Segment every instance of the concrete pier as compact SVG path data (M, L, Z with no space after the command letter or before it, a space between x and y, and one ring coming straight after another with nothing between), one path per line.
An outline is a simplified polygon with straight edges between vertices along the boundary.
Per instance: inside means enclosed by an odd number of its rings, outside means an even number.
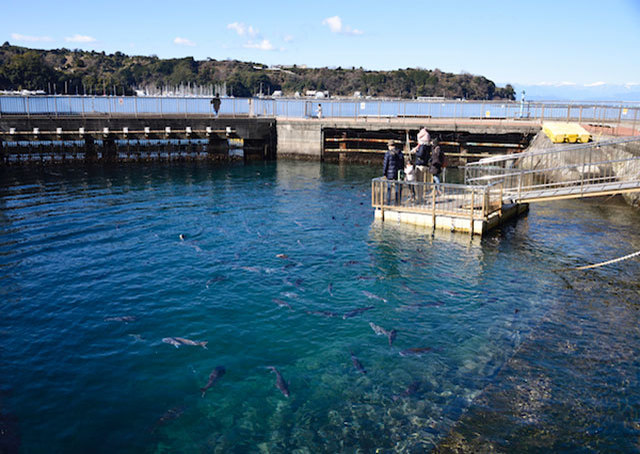
M433 134L438 135L445 146L451 146L446 152L459 151L467 152L471 146L480 146L481 150L497 149L501 152L519 151L528 146L529 142L541 129L541 123L537 121L485 119L436 119L424 117L390 117L386 118L372 117L352 118L278 118L276 127L278 138L277 156L319 160L330 159L339 159L368 160L372 155L383 154L386 150L385 139L396 139L406 142L407 136L410 142L414 140L420 128L425 127ZM382 144L376 148L353 150L327 147L328 142L342 136L377 137ZM492 142L485 145L481 142Z

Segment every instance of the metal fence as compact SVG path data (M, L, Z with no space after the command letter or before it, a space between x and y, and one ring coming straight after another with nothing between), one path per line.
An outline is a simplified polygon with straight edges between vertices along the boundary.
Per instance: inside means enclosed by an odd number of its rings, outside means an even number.
M582 196L609 191L629 192L640 187L640 175L638 171L640 158L632 154L621 152L619 147L634 142L640 142L639 138L629 138L585 144L571 145L562 147L487 158L465 166L465 183L471 185L502 184L505 196L521 201L536 199L566 198L573 196Z
M308 99L222 98L218 114L226 116L257 116L303 118L343 118L356 119L379 118L458 118L481 119L518 119L580 121L618 123L624 122L636 124L640 119L640 106L630 103L608 104L598 103L586 104L543 102L433 100L425 101L412 100ZM53 115L58 116L77 115L81 116L104 115L108 116L181 115L216 115L210 98L182 97L75 96L60 95L56 96L0 96L0 115Z
M443 183L439 184L418 182L409 182L398 180L388 180L384 178L374 178L372 182L372 206L377 209L417 213L438 216L449 216L465 218L476 220L486 220L493 213L502 210L503 187L501 182L492 183L484 186L480 186Z

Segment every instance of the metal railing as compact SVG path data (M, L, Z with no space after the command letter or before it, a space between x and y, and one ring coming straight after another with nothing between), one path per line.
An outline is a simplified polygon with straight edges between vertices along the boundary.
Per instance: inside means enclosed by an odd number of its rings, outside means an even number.
M640 105L630 103L604 104L599 103L585 104L546 102L487 101L431 100L320 99L316 100L281 98L222 98L218 114L226 116L240 116L304 118L344 118L365 120L369 118L401 118L510 119L550 120L607 123L626 123L636 125L640 120ZM196 97L154 97L57 95L53 96L0 96L0 115L108 116L181 115L216 115L210 98Z
M640 143L639 138L631 138L592 143L566 146L562 147L487 158L465 166L465 184L478 185L501 183L506 197L519 201L575 197L580 197L607 192L630 192L640 189L640 156L623 152L618 147L635 142Z
M502 183L498 182L482 186L441 183L437 185L433 183L413 182L398 180L388 180L384 178L374 178L372 182L372 207L378 209L417 213L436 216L447 216L465 218L472 220L487 220L492 213L498 212L502 209L503 191Z

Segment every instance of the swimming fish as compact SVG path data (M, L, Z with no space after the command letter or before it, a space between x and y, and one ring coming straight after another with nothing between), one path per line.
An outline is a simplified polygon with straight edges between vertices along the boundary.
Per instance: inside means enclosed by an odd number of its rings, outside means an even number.
M179 238L182 242L183 240L184 242L185 238L184 234L179 234Z
M276 387L281 391L284 396L289 397L290 395L289 390L287 384L278 370L273 366L272 366L267 367L276 374Z
M277 253L276 258L284 259L287 259L288 257L288 255L281 253L279 254L278 255Z
M284 301L280 299L274 298L273 301L275 303L280 307L285 307L291 309L292 309L291 305L285 301Z
M340 314L330 311L306 311L307 314L314 315L318 315L330 318L340 317Z
M179 337L168 337L162 339L162 342L175 346L177 349L181 345L200 346L206 349L207 341L195 341Z
M419 389L421 385L421 381L413 381L401 394L393 396L393 400L396 401L401 397L409 397L415 394Z
M330 295L333 296L333 288L332 283L329 283L327 288Z
M350 352L352 361L355 368L360 372L364 374L366 374L367 373L362 364L352 351Z
M376 334L377 335L383 335L387 336L389 341L389 345L391 346L396 337L397 333L398 332L394 329L393 329L389 331L377 325L372 322L368 323L372 329Z
M133 322L137 320L138 319L134 316L117 316L113 317L106 317L105 316L104 321L110 322L111 321L128 323L129 322Z
M389 301L384 298L367 291L363 291L363 294L369 298L372 299L374 299L382 301L385 303L386 303Z
M376 308L373 306L367 306L369 307L357 308L352 310L348 312L343 315L343 319L351 318L363 313L364 312Z
M207 390L221 377L227 372L224 366L216 366L210 374L207 384L204 387L200 388L201 393L203 398Z
M183 414L185 410L184 405L179 407L174 407L168 410L160 417L152 428L150 428L150 432L154 433L160 426L170 421L174 420L178 418Z
M416 355L420 355L424 353L426 353L432 350L432 348L430 347L420 347L418 348L410 348L399 352L399 355L405 357L405 356Z

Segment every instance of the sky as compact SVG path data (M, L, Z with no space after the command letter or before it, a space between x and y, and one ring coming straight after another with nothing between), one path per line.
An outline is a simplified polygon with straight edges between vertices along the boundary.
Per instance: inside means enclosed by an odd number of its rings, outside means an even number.
M313 67L361 67L372 70L387 70L414 67L485 76L500 85L551 87L594 88L610 84L640 91L640 0L576 1L572 0L504 1L495 0L473 1L440 0L436 2L331 0L316 4L282 0L260 1L131 1L118 0L82 2L63 0L55 2L39 0L24 1L4 0L0 20L0 42L42 49L61 48L121 52L131 55L156 55L163 58L192 56L197 59L235 59L270 64L295 64Z

